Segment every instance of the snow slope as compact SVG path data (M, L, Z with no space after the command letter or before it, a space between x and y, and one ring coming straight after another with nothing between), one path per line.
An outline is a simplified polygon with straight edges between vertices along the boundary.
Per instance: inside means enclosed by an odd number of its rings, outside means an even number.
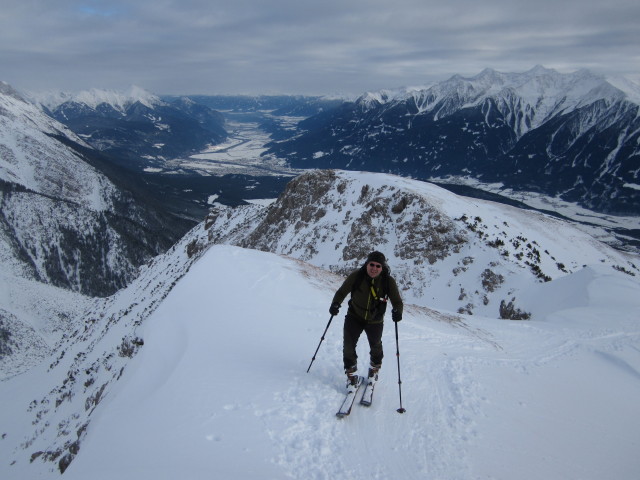
M4 351L0 358L0 381L19 374L48 359L65 334L73 330L78 318L82 319L82 312L91 307L92 299L81 294L25 278L18 273L12 271L12 262L0 257L3 269L0 273L0 335L6 329L10 334L8 341L3 342L10 352Z
M65 479L203 479L207 478L404 479L636 479L640 470L640 404L640 330L636 314L640 308L640 284L628 275L594 266L530 290L530 301L541 306L539 319L518 322L454 315L409 305L399 329L403 403L408 412L400 416L393 325L388 321L383 337L387 355L372 408L356 407L350 417L339 421L334 415L342 397L343 382L340 360L342 315L334 319L309 374L305 372L328 319L328 303L341 278L289 258L228 246L211 246L138 330L145 343L120 380L98 407L78 455L64 475ZM1 465L2 478L25 478L24 471ZM368 350L361 341L359 351L363 370Z
M0 479L48 478L97 479L254 478L357 479L636 479L638 475L640 367L640 285L636 257L617 252L560 221L485 201L459 198L440 188L392 176L326 171L303 175L270 207L249 205L217 213L187 234L178 244L143 267L134 282L111 297L74 305L82 322L60 327L65 332L51 356L27 372L0 380ZM394 275L417 280L404 284L405 316L399 327L404 416L395 411L400 405L393 324L388 322L384 336L386 358L372 408L357 407L349 419L334 418L344 390L341 356L342 314L334 318L310 373L305 372L329 318L328 305L342 278L342 274L362 262L362 252L340 250L347 244L364 250L377 245L387 253ZM449 297L482 290L488 267L503 275L490 302L466 316ZM532 316L530 321L497 320L497 302L506 295ZM539 264L550 280L543 283L517 257L526 241L539 248ZM78 301L49 290L47 300L53 314L62 305ZM366 368L368 348L363 340L359 349L362 372ZM240 247L250 235L261 238L251 249ZM0 299L6 309L21 285ZM454 252L447 247L448 238L464 240ZM397 249L412 239L413 250ZM33 313L39 315L48 307L42 303ZM422 258L433 253L433 263Z
M44 114L37 106L26 101L6 83L0 83L0 179L20 185L37 193L71 202L94 211L102 211L113 208L113 197L116 190L107 178L87 163L80 160L75 152L54 137L65 137L78 144L86 146L84 142L63 125Z

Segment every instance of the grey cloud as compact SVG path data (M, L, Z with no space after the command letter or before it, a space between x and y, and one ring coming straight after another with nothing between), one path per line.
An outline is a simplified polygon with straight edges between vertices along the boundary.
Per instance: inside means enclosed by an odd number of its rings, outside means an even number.
M473 75L488 66L503 71L524 71L536 64L571 71L583 67L629 76L637 82L640 71L637 51L640 44L640 3L618 0L607 3L588 0L490 1L452 0L448 2L359 0L314 2L303 0L172 1L34 0L5 0L0 17L0 62L5 80L22 89L46 89L123 88L134 83L157 93L312 93L353 92L424 83L456 73Z

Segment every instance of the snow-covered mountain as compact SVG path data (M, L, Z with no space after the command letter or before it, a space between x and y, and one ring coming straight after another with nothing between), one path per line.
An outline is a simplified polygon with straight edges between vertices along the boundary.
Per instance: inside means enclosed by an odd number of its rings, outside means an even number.
M321 170L297 178L273 205L219 209L171 249L148 264L133 283L110 298L95 300L84 315L88 321L66 335L51 359L25 373L0 382L0 474L7 479L39 477L151 479L192 478L430 478L523 478L634 479L637 473L639 371L637 312L640 304L637 258L615 251L562 221L490 202L459 197L433 185L389 175ZM341 367L341 319L335 318L309 375L305 372L328 319L328 305L346 270L358 265L372 247L386 252L407 304L398 332L402 383L398 384L393 326L389 321L384 334L386 357L372 408L357 408L347 420L339 421L334 416L344 388ZM498 317L517 312L530 314L527 321L507 321ZM364 339L358 348L365 368L368 348ZM398 415L400 387L406 414Z
M27 94L30 100L51 110L55 110L62 105L67 104L72 104L83 105L87 108L94 110L98 109L102 105L107 105L124 115L128 107L136 103L140 103L151 109L163 103L157 95L153 94L138 86L133 85L125 91L105 90L96 88L78 92L61 92L57 91L47 92L31 92Z
M186 228L178 220L165 218L152 204L143 202L140 190L133 192L124 190L120 184L126 182L78 137L61 124L44 114L37 106L24 100L6 83L0 93L0 146L2 153L0 160L0 179L2 183L2 227L4 256L16 259L15 268L28 272L27 277L92 295L108 294L125 285L136 274L137 266L169 247Z
M415 178L460 181L465 177L524 191L537 192L580 204L595 211L636 216L640 210L640 183L637 169L640 128L640 87L627 81L602 77L583 70L566 75L539 66L525 73L500 73L488 68L475 77L467 78L457 75L448 80L428 87L366 93L357 100L300 122L302 133L295 138L271 144L270 153L288 158L293 166L304 168L341 168L395 173Z
M19 185L26 189L62 199L93 210L104 210L112 206L109 199L115 189L93 168L85 162L79 162L76 154L61 142L52 139L56 137L63 137L82 146L88 145L63 125L45 115L33 104L27 101L9 85L3 82L0 86L2 141L1 174L4 181Z
M37 106L25 100L9 84L1 83L0 88L0 254L2 269L0 276L0 320L3 373L21 371L45 356L84 309L89 299L82 295L106 296L123 287L138 275L138 267L170 247L188 229L187 222L166 215L136 192L123 188L125 179L116 175L90 147L63 125L44 114ZM46 288L45 283L68 291Z
M222 115L206 106L181 97L168 102L139 87L134 86L124 92L95 89L74 93L31 93L30 98L44 108L51 116L67 126L94 148L109 155L113 162L131 169L138 170L157 162L202 150L209 145L219 143L227 136Z

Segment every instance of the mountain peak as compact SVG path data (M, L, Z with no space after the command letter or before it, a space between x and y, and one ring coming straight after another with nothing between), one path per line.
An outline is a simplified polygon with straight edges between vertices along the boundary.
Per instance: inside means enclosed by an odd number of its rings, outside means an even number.
M82 103L93 109L102 104L108 104L118 111L122 111L130 105L139 102L148 107L152 108L156 105L163 103L159 97L136 85L132 85L127 90L123 91L108 90L95 88L74 93L64 92L54 92L36 93L30 94L34 101L52 110L61 105L68 102Z
M74 96L74 100L94 108L103 103L109 104L118 110L123 110L130 105L139 102L150 108L162 102L157 96L137 86L133 85L123 92L108 90L93 89L81 92Z
M531 69L527 72L525 73L532 75L541 75L558 74L557 70L547 68L542 65L538 64Z
M356 104L363 106L365 108L373 107L385 104L390 100L394 98L395 92L385 89L373 92L366 92L362 95L356 100Z
M485 68L477 75L472 78L476 79L480 79L494 81L501 81L504 77L503 73L499 72L492 68Z

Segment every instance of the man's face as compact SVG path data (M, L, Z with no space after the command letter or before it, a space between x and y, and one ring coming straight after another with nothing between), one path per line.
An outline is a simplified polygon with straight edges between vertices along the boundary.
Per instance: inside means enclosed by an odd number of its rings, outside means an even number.
M367 271L368 275L372 278L376 278L382 271L382 266L379 262L370 261L367 265Z

